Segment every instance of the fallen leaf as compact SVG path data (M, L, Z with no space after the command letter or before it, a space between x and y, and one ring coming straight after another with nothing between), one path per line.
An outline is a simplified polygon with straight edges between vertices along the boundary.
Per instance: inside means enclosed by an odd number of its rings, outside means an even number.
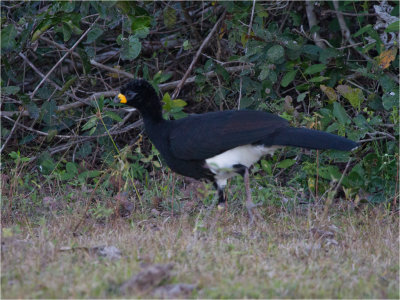
M167 280L170 276L174 265L175 264L171 263L166 264L157 264L146 267L146 268L130 278L120 286L120 293L127 293L137 291L142 292L146 292L158 286L162 281Z
M391 62L395 59L397 52L397 48L395 47L392 48L387 50L383 52L377 57L375 58L382 69L385 69L389 67Z
M93 247L89 249L89 254L91 251L102 257L104 257L111 260L116 260L121 258L122 257L122 253L121 252L117 247L113 246L96 246L98 247Z
M120 208L119 212L121 216L125 217L129 216L132 212L134 208L134 203L129 200L129 196L127 192L123 191L125 192L119 192L115 197L120 206Z
M173 284L161 286L155 289L153 293L152 293L155 298L188 298L193 291L197 286L196 284L189 284L180 283L176 284Z
M321 84L320 87L321 90L323 91L330 101L336 101L337 99L337 95L334 89L331 87L326 86Z

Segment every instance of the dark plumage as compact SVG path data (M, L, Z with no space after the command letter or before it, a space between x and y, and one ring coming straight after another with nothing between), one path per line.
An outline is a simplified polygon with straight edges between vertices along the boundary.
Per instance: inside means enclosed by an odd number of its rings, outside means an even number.
M264 155L271 154L281 146L292 146L313 149L331 149L349 151L357 147L357 143L342 137L330 133L302 128L296 128L290 127L287 121L280 117L269 113L257 111L228 111L214 112L190 116L186 118L171 121L163 119L161 102L154 88L145 80L138 79L130 82L122 88L116 100L138 109L142 116L147 134L171 169L179 174L197 179L205 179L213 181L218 189L220 205L226 201L223 192L227 179L237 174L243 175L245 178L247 199L246 204L252 221L253 217L252 210L255 206L251 200L248 176L248 169Z

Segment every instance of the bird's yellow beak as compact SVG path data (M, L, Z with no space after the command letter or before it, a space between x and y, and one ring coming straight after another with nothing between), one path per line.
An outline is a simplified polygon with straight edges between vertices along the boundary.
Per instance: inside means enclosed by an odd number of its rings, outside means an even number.
M126 99L125 95L124 95L120 93L117 95L117 99L118 98L120 103L125 104L127 103L127 99Z

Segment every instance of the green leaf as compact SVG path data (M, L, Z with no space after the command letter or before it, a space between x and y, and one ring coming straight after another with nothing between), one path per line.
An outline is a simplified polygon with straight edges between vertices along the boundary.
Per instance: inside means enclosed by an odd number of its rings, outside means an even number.
M72 162L68 162L66 165L66 171L69 173L74 175L78 173L77 165L76 164Z
M52 125L52 121L55 114L57 110L57 106L54 100L50 100L52 101L46 102L44 103L41 108L41 112L40 113L43 118L43 119L47 124L48 125Z
M342 174L340 172L337 166L321 166L319 170L319 176L325 179L330 180L338 180L340 179Z
M282 46L278 45L275 45L268 49L267 54L268 59L272 62L276 62L284 56L284 49Z
M300 102L304 101L305 98L308 93L309 92L304 92L300 94L297 96L297 102Z
M55 169L56 165L54 161L49 152L43 152L40 156L37 161L37 165L41 173L48 175L49 174Z
M97 122L97 118L95 117L93 117L82 126L82 130L86 131L87 130L95 126L96 126Z
M297 70L294 70L287 72L284 76L281 81L281 86L283 87L287 87L294 79L297 73Z
M338 102L334 102L333 105L333 114L341 124L343 124L350 123L351 121L344 108Z
M6 87L2 87L1 89L1 93L5 95L14 95L20 91L20 88L17 86L8 86Z
M326 69L326 65L324 64L314 64L316 65L312 65L307 68L304 72L305 74L309 75L313 74L318 73Z
M228 81L230 79L230 75L226 70L226 69L218 64L216 66L216 72L217 74L222 76L224 80L224 81Z
M277 74L274 70L270 70L269 74L268 75L268 79L273 83L275 83L276 82L278 78L277 79Z
M168 28L172 28L176 23L177 15L176 10L170 6L166 6L163 12L164 25Z
M131 29L133 33L137 32L139 30L150 27L151 23L151 18L148 16L129 16L129 18L131 22Z
M317 83L325 81L329 79L330 79L330 77L320 76L316 76L318 77L314 77L309 80L309 82L313 83Z
M1 30L1 50L14 50L12 49L16 48L16 44L15 37L16 39L18 33L17 30L14 25L10 24Z
M109 117L115 121L120 122L122 121L122 119L119 115L114 112L110 111L106 111L105 114L105 115Z
M92 154L92 146L91 142L86 142L82 144L79 149L76 153L76 157L79 158L84 158L91 154Z
M168 92L166 92L163 97L162 102L164 102L163 109L168 112L170 111L172 107L171 98Z
M140 54L141 50L141 44L138 38L132 37L134 36L129 36L129 38L127 39L121 39L121 41L122 45L120 54L122 59L127 60L134 60Z
M62 171L60 175L61 182L62 181L67 181L73 179L75 176L75 174L70 173L63 171Z
M385 93L382 97L382 103L385 110L390 111L395 107L399 105L399 95L397 91L395 89L394 91L387 93Z
M399 21L394 22L388 25L386 29L385 28L385 32L399 32L400 23L400 19Z
M320 87L321 90L323 91L330 101L334 101L337 100L337 96L336 93L333 88L321 84Z
M336 89L344 98L348 100L353 107L359 110L361 104L365 99L361 89L357 88L353 88L349 86L345 85L340 85L336 87Z
M83 172L78 176L79 180L86 180L86 179L98 177L101 173L100 171L96 170L91 170Z
M103 34L103 30L97 25L95 25L90 31L87 35L86 43L91 43L93 42Z
M282 161L280 161L277 165L277 167L280 168L284 169L289 167L295 164L296 161L293 159L286 159Z
M366 32L368 32L372 29L372 25L370 24L367 25L363 27L354 34L353 33L353 37L357 37L361 35Z
M272 175L272 170L271 163L268 161L263 159L262 161L261 159L261 165L262 169L270 175Z
M264 67L261 71L258 77L259 80L262 81L266 79L269 75L270 73L270 69L268 67Z
M179 99L174 99L172 102L172 106L175 107L183 107L187 105L187 102L183 101L185 100Z
M47 132L49 134L46 137L46 141L49 142L57 135L58 131L56 129L52 129Z
M134 37L139 38L139 39L142 38L142 39L147 37L150 32L150 31L148 27L143 27L135 29L134 33Z
M62 30L64 41L65 42L66 42L70 39L72 34L72 30L68 23L63 23L62 26Z

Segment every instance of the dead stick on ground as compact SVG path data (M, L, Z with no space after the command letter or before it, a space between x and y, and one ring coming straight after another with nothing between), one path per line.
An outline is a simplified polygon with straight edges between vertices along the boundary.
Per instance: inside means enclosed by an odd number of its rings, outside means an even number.
M99 15L94 22L92 24L82 35L78 40L67 53L65 53L63 57L56 63L40 82L32 93L30 97L32 100L37 91L41 86L47 79L50 75L58 66L79 44L86 36L92 28L97 22L100 17Z
M186 72L178 85L172 95L172 98L175 99L178 95L185 82L187 78L191 72L205 46L207 45L214 33L217 29L219 25L224 18L226 14L225 10L210 32L206 38L201 45L197 52L188 69Z

